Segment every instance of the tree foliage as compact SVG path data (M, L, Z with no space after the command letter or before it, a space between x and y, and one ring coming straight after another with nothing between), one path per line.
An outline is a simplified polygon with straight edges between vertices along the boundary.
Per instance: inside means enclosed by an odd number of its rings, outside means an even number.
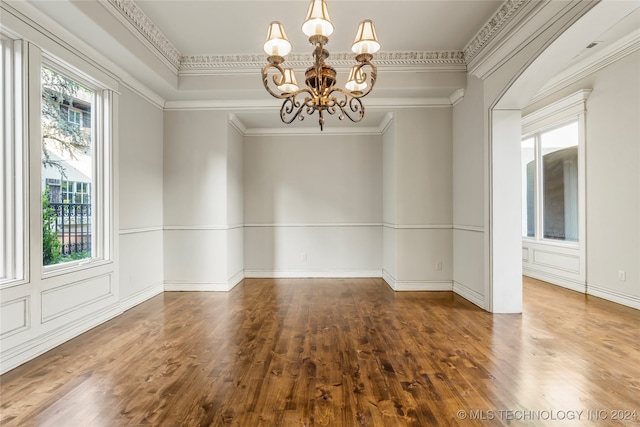
M59 170L64 177L64 166L61 161L51 155L53 150L75 160L78 154L87 152L91 146L91 135L80 126L69 121L67 116L63 112L68 112L68 108L73 106L79 99L89 93L86 89L72 80L47 68L43 68L41 73L42 95L42 119L41 123L42 141L42 163L44 167L54 166Z
M61 252L61 243L58 239L55 223L57 218L55 211L51 206L49 196L49 186L46 186L45 190L42 195L42 221L43 265L57 264L60 260Z

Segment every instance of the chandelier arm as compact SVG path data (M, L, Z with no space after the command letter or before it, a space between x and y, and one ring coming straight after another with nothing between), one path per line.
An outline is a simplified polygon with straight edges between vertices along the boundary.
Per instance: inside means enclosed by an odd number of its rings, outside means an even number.
M357 97L353 96L351 92L336 87L330 94L337 92L342 95L341 100L336 96L331 96L329 103L333 110L334 111L328 110L330 114L334 114L337 110L336 107L340 110L340 114L338 117L341 121L345 116L351 121L355 123L360 122L364 117L365 112L363 103L360 99L362 96Z
M296 96L304 92L309 93L309 95L313 95L309 89L301 89L283 98L285 99L280 110L280 116L283 123L290 124L297 118L302 121L305 115L303 111L306 107L306 114L308 115L312 114L314 110L312 97L306 96L303 102L297 101Z
M365 91L363 92L357 91L349 92L350 96L356 98L360 98L364 97L370 93L375 85L377 77L377 68L373 63L368 60L362 60L356 67L357 71L363 70L361 73L355 73L356 76L361 76L361 79L356 78L356 83L360 84L365 82L369 77L369 82ZM364 67L368 67L370 68L367 74Z
M372 63L373 55L380 48L371 19L361 22L352 48L355 53L356 65L351 68L351 73L346 86L353 89L335 87L337 80L336 68L324 62L329 56L329 52L324 48L333 29L327 14L325 0L312 0L307 19L303 25L303 31L309 38L312 48L313 63L305 70L305 80L306 88L300 89L297 84L293 69L284 67L285 55L291 51L291 44L287 39L281 24L274 21L270 26L264 49L268 56L267 63L262 70L263 85L269 94L275 98L284 100L280 110L281 121L289 125L296 119L302 120L318 111L320 130L324 127L324 113L332 115L337 113L340 120L346 117L353 122L360 122L364 116L364 107L361 99L372 91L377 79L377 67ZM322 7L321 16L316 13L320 3Z
M268 63L262 70L262 76L263 84L268 93L274 97L280 99L284 99L288 98L293 97L299 92L304 91L304 89L293 93L283 93L276 87L285 83L285 74L284 70L280 65L272 63ZM278 71L279 74L273 74L272 77L273 84L280 93L275 92L271 87L269 77L269 70L273 68Z

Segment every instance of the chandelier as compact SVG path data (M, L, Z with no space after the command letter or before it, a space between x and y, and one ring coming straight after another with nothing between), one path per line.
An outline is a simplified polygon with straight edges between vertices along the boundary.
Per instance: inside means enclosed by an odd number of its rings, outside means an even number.
M346 117L353 122L360 122L364 116L364 107L360 99L370 93L376 81L377 71L372 61L374 55L380 48L372 20L365 20L360 23L352 47L356 63L351 69L344 89L335 86L337 73L334 67L324 62L330 56L325 47L334 28L330 20L326 0L311 0L306 18L301 29L314 47L313 54L314 63L305 72L305 88L299 88L293 69L284 67L285 56L291 51L292 46L286 36L283 25L278 20L270 23L264 49L268 56L268 62L262 70L262 77L265 88L275 98L284 99L280 112L281 120L288 125L296 119L303 120L305 116L318 111L320 130L324 127L324 111L333 116L337 111L340 121ZM272 80L268 78L271 70Z

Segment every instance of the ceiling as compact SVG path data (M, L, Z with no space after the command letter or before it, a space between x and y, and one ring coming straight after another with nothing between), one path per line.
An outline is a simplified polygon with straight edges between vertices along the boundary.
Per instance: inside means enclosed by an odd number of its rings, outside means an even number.
M262 48L269 22L276 20L281 21L293 46L291 57L300 82L303 69L311 63L311 47L300 29L308 7L308 0L269 1L265 0L116 0L94 1L38 0L30 3L112 61L117 66L157 94L171 106L195 103L202 106L231 109L247 129L282 128L278 112L280 101L267 94L262 85L259 71L267 60ZM373 60L378 66L378 80L372 93L363 100L367 113L359 128L374 129L383 125L388 110L399 105L429 105L447 103L457 90L466 87L466 65L464 55L469 45L505 3L501 0L394 0L390 1L328 0L329 13L335 28L327 47L331 54L329 61L338 69L338 84L343 85L352 55L350 49L358 23L364 19L373 19L382 48ZM635 14L603 35L593 35L585 41L585 46L595 40L603 42L577 56L576 61L594 53L621 35L637 29L640 16L637 9ZM327 127L354 126L351 122L327 118ZM317 128L317 117L309 117L296 127Z
M270 1L250 1L244 0L222 1L208 1L136 0L136 4L141 8L183 55L214 54L247 54L262 53L262 45L265 40L268 24L272 21L281 21L293 46L293 53L311 53L311 47L301 28L309 4L308 0ZM329 13L335 29L330 38L329 49L339 52L349 52L359 22L364 19L371 19L375 22L378 36L385 51L410 51L461 50L499 7L503 0L419 1L370 1L328 0Z

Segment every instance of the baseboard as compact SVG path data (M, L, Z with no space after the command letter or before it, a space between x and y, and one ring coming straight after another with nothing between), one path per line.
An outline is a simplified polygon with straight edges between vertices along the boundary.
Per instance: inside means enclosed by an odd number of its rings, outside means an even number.
M110 306L58 328L27 341L0 354L0 375L23 364L77 336L123 313L122 312L119 302Z
M244 270L244 277L249 278L360 278L381 277L381 269L365 269L363 270L323 270L319 271L297 270Z
M398 280L387 271L383 269L382 274L383 280L395 291L453 291L453 286L452 281L442 281L420 280Z
M587 293L587 288L586 283L572 280L560 277L559 276L542 272L525 268L523 268L523 275L529 277L540 280L559 286L578 292L583 293Z
M640 310L640 297L609 289L599 286L588 283L587 286L587 294L636 309Z
M383 279L392 290L395 290L395 278L387 271L383 269L382 273L382 277Z
M453 291L453 285L452 281L402 281L396 280L394 290L399 291Z
M226 282L165 282L163 287L165 292L179 292L202 291L224 292L229 291L229 284Z
M164 285L161 281L128 297L120 301L120 306L122 311L126 311L143 302L163 292L164 292Z
M227 285L228 289L229 290L233 289L236 286L245 278L245 275L244 270L241 270L227 281Z
M453 292L481 308L485 310L485 300L484 295L468 287L457 281L453 281Z

